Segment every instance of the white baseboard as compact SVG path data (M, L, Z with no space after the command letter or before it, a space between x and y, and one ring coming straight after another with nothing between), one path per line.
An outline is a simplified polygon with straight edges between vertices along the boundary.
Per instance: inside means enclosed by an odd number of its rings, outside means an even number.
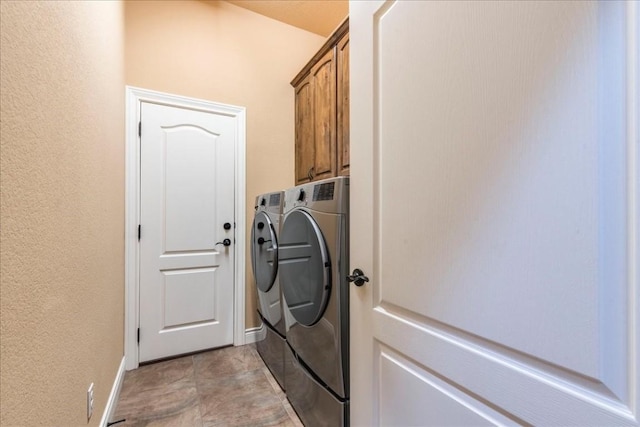
M266 337L266 327L263 322L259 327L250 328L245 330L245 344L250 344L262 340Z
M100 424L101 427L106 427L111 418L115 411L118 399L121 389L125 373L125 357L123 356L107 402Z

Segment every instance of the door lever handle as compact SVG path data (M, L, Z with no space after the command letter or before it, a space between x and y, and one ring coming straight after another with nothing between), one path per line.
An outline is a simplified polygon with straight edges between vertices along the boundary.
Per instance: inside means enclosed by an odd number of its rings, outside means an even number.
M269 240L265 240L263 237L259 237L257 240L257 242L261 247L264 243L268 242L272 242L271 246L266 249L267 251L272 250L277 251L278 247L276 243L270 239Z
M225 246L226 247L231 245L231 240L227 238L221 242L217 242L214 246L220 245L221 244Z
M346 277L348 282L352 282L357 286L361 286L365 284L367 282L369 282L369 279L364 273L361 269L357 268L353 270L352 275L349 275Z

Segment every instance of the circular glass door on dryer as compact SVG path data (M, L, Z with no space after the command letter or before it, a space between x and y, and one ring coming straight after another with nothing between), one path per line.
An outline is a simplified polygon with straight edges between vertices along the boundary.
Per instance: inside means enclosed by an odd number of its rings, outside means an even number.
M252 243L251 253L252 259L252 268L257 288L263 292L268 292L274 284L278 268L278 249L275 230L273 224L268 215L264 212L258 212L255 217L253 222L251 239Z
M331 285L331 265L323 236L317 224L309 214L301 210L294 210L285 219L280 236L280 281L285 300L291 314L299 324L310 326L319 321L323 314L328 301Z

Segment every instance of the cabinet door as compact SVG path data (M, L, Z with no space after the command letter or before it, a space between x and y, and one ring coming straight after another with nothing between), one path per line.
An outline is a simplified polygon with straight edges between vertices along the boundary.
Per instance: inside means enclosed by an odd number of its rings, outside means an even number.
M315 150L314 145L314 134L313 91L312 76L308 75L295 89L295 163L296 185L310 181L314 165Z
M336 93L335 52L335 47L321 58L311 71L311 76L313 80L313 106L314 124L313 128L314 136L315 156L312 174L313 180L318 180L336 176L336 157L335 153Z
M337 49L337 151L337 175L349 175L349 167L350 163L349 150L349 58L349 35L347 34L338 42Z

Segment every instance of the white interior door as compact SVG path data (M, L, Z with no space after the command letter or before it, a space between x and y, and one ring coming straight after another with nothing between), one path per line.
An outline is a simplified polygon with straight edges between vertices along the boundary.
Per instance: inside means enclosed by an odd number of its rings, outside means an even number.
M226 345L233 343L234 247L218 243L228 239L232 246L234 239L234 145L236 136L234 118L226 115L179 107L141 102L141 136L140 215L141 219L140 260L140 327L139 358L140 362ZM225 230L224 223L231 225Z
M351 419L354 426L589 425L639 426L640 401L638 246L638 48L638 14L636 2L556 1L552 2L404 1L350 2L351 84L351 268L361 267L371 282L351 289Z

